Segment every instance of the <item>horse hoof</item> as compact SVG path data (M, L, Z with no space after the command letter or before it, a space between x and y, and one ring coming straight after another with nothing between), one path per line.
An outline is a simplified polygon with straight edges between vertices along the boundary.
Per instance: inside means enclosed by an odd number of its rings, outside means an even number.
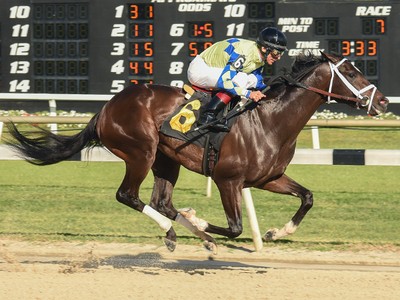
M176 242L166 238L164 238L164 243L167 248L170 252L173 252L176 248Z
M209 241L204 241L203 245L207 250L211 252L215 255L219 254L218 253L218 248L216 244L216 243Z
M275 241L277 239L276 236L276 232L279 230L275 228L276 229L271 229L266 232L264 236L264 240L267 242L271 241Z

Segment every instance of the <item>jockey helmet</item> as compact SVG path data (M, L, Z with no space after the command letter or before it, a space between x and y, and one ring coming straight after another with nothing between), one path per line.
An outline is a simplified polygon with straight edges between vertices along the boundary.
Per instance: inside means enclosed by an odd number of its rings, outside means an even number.
M267 55L271 52L276 52L276 54L281 55L283 54L286 49L287 51L287 39L284 33L277 29L278 28L271 27L267 27L262 30L261 30L257 39L256 42L259 47L265 47L267 50Z

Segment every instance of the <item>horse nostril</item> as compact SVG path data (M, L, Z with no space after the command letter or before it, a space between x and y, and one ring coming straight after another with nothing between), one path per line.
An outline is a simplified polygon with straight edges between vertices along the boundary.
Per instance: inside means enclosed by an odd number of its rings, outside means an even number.
M380 104L380 105L384 106L388 105L389 101L387 98L381 98L379 102Z

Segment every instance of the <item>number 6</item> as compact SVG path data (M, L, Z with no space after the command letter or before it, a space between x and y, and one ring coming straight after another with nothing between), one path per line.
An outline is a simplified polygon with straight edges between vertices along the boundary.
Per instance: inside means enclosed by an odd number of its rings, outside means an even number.
M170 32L170 36L176 37L177 36L182 36L184 32L184 24L172 24L171 27Z

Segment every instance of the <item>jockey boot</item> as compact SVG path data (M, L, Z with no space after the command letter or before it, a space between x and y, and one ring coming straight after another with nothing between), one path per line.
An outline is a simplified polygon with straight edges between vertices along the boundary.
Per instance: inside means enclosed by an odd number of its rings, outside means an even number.
M231 99L231 97L225 93L219 92L213 97L201 113L198 122L200 127L208 124L215 123L206 127L217 131L230 132L225 120L224 123L216 122L218 113L224 108Z

